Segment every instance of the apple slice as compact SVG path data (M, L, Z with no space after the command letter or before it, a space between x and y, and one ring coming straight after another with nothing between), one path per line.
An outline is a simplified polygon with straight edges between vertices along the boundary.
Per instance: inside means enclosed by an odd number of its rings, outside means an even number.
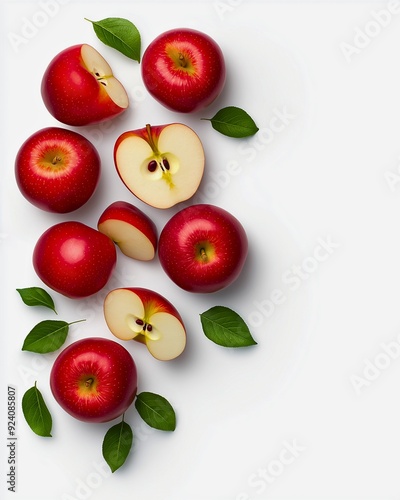
M168 125L154 126L146 125L146 128L125 132L117 139L114 150L114 160L119 176L128 189L142 201L154 207L165 209L173 206L192 197L198 189L204 172L205 159L204 150L200 138L190 127L180 123L173 123Z
M155 291L143 288L118 288L109 292L104 301L104 314L106 322L113 335L122 340L135 340L146 344L149 351L156 359L165 361L174 359L184 351L186 344L186 331L181 316L171 303Z
M138 260L147 261L152 260L155 256L157 245L157 228L151 219L143 212L138 208L127 202L121 201L117 201L108 206L99 218L98 225L98 230L113 240L124 254L129 257Z

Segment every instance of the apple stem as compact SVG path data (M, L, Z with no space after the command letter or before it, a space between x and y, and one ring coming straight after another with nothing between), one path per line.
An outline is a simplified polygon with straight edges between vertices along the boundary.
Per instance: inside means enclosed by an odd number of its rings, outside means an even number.
M63 160L62 159L60 156L55 156L52 161L52 164L55 165Z
M151 147L155 154L159 155L159 152L157 147L155 143L152 135L151 128L150 124L146 124L146 129L148 136L148 141Z
M187 66L187 62L186 59L182 53L179 53L179 62L181 66L185 68Z
M204 262L208 260L207 254L204 248L201 248L200 251L200 255L201 257Z
M91 387L91 385L92 385L94 381L93 378L90 378L85 381L85 386L87 387Z

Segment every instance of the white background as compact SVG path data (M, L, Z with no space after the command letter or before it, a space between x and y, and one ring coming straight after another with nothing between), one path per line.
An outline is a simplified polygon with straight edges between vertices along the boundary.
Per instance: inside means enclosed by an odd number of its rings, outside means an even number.
M400 14L385 14L392 3L264 2L223 0L206 2L59 2L47 18L40 2L5 2L2 7L2 70L1 251L2 424L0 497L23 500L92 499L188 500L309 499L391 500L400 498L399 474L400 422L399 387L400 365L400 284L400 140ZM180 120L199 132L207 155L207 172L194 202L214 203L235 214L247 230L250 246L248 261L240 279L227 290L211 295L191 295L177 288L163 273L158 262L138 263L119 254L116 272L104 291L84 301L72 301L53 292L60 319L72 321L86 317L86 322L72 327L66 344L87 336L111 337L101 311L105 293L116 286L146 286L164 294L181 312L188 330L188 347L181 359L165 364L154 359L142 345L125 344L137 363L140 389L164 394L177 410L177 430L168 434L147 428L133 408L126 415L136 435L134 448L123 468L111 475L101 455L101 441L110 424L83 424L65 414L51 396L48 377L55 356L20 352L24 337L38 321L55 318L50 311L23 306L15 288L42 285L32 269L31 256L35 242L45 229L61 220L76 219L95 227L102 209L117 199L131 201L153 218L159 230L178 208L162 211L140 204L119 181L111 156L116 137L127 130ZM103 159L101 186L87 205L73 214L59 215L42 212L29 204L20 194L14 180L14 157L24 139L42 127L61 125L47 113L40 95L41 77L50 59L68 45L89 42L103 54L130 94L131 109L109 125L87 127L77 130L93 141ZM227 85L221 97L205 112L189 116L169 112L149 97L142 84L139 65L101 43L84 17L96 20L112 16L130 18L141 32L143 49L163 30L184 26L206 31L221 45L227 64ZM198 314L218 303L233 308L248 322L258 346L233 352L211 343L202 333ZM240 140L223 137L202 120L228 104L242 107L251 114L261 129L255 137ZM53 437L47 440L34 435L25 422L19 405L23 394L36 380L53 416ZM6 385L16 386L18 400L17 493L7 493ZM332 245L329 253L321 251L321 241ZM279 296L281 301L273 307L270 298ZM236 175L226 173L234 164ZM293 278L300 265L301 278Z

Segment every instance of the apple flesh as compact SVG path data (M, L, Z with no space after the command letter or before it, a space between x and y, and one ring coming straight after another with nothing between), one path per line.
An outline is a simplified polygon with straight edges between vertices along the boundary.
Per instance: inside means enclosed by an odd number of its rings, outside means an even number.
M199 204L190 206L176 213L166 224L160 233L158 254L161 265L166 273L174 283L186 291L208 293L215 292L226 287L235 281L240 274L246 260L248 249L248 241L246 233L242 225L232 214L217 206L206 204Z
M196 30L185 28L176 28L163 33L151 42L144 52L141 65L143 82L149 93L159 102L170 110L186 113L198 111L210 105L221 93L225 83L226 73L224 57L219 45L208 35Z
M16 156L15 163L15 175L17 184L23 196L31 203L39 208L50 212L63 213L74 211L86 203L92 196L99 182L101 165L100 156L92 143L80 134L73 131L57 127L49 127L40 130L30 136L21 146Z
M169 208L192 197L198 189L204 172L205 159L204 150L200 138L190 127L179 123L173 123L168 125L154 126L148 125L144 128L126 132L119 136L114 147L114 160L117 171L122 181L133 194L142 201L154 207L164 209Z
M41 92L44 103L49 112L58 120L63 123L74 126L81 126L99 122L112 118L122 113L128 108L129 100L123 85L114 77L111 67L99 52L88 44L79 44L68 48L56 55L49 64L42 79Z
M104 314L106 322L111 332L118 338L124 340L135 340L146 344L149 351L156 359L164 361L176 358L184 351L186 344L186 330L182 319L176 308L167 300L155 291L143 288L118 288L109 292L104 301Z
M107 422L120 416L130 407L137 393L137 372L135 363L128 351L122 346L116 342L108 339L94 337L76 341L64 349L58 356L53 365L50 376L50 386L54 397L59 404L68 414L81 421L97 423Z
M142 210L127 202L121 201L117 201L108 206L99 218L98 225L98 230L113 240L124 254L131 258L144 261L152 260L155 256L157 247L157 228L151 219Z
M33 266L39 278L48 286L54 290L70 298L80 298L90 296L103 288L108 281L116 264L116 248L111 239L98 231L80 222L74 221L65 221L52 226L41 235L34 248L33 257Z

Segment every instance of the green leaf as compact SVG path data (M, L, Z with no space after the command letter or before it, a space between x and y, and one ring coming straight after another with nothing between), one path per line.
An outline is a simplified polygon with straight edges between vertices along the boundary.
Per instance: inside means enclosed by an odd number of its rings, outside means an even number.
M134 60L140 63L141 40L140 33L134 24L128 20L121 18L108 18L98 21L93 21L86 18L84 19L92 23L95 32L97 36L104 44L117 50L129 58Z
M20 295L24 303L29 306L43 306L51 309L57 314L53 300L49 293L43 289L39 287L27 287L29 288L16 289Z
M210 340L223 347L244 347L258 344L252 337L248 327L242 318L235 311L223 306L215 306L200 315L202 327L205 334Z
M201 119L211 121L212 127L223 135L236 138L242 138L254 135L259 129L253 120L247 112L240 108L232 106L223 108L219 111L210 119L206 118Z
M176 418L174 409L166 399L160 395L148 392L143 392L137 396L135 402L135 406L142 419L150 426L159 430L170 431L174 431L176 427Z
M25 339L21 350L39 353L45 353L54 352L62 346L66 340L70 325L86 320L81 320L70 323L64 321L54 320L46 320L37 324L30 332Z
M52 421L51 415L45 403L41 392L37 390L36 381L34 386L26 391L22 399L22 410L25 418L30 428L38 435L44 437L51 437Z
M104 438L102 448L103 456L113 473L124 464L132 446L133 438L133 433L131 428L127 423L123 421L115 425L108 430Z

